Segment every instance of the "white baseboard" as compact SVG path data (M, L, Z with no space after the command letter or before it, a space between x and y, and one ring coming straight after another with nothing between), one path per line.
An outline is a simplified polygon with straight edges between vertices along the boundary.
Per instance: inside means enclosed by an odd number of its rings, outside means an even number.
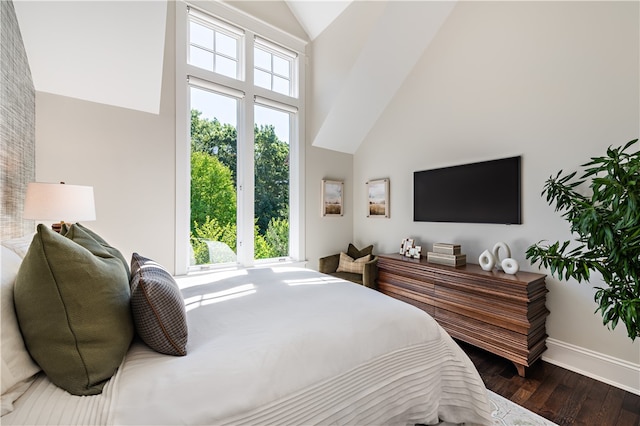
M542 357L544 361L622 389L640 396L640 364L632 363L557 340L548 337L546 341L547 348Z

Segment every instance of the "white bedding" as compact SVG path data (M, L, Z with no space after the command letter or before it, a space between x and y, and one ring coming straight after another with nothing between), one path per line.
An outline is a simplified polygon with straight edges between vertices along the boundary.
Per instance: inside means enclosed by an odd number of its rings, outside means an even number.
M239 271L202 275L178 279L188 311L189 339L187 357L174 357L156 353L140 342L134 342L124 362L101 395L77 397L58 389L42 375L16 403L16 410L1 419L2 424L110 424L116 425L169 424L289 424L437 424L439 419L454 423L491 424L486 389L470 360L434 320L418 309L372 290L305 269L283 268L257 268Z

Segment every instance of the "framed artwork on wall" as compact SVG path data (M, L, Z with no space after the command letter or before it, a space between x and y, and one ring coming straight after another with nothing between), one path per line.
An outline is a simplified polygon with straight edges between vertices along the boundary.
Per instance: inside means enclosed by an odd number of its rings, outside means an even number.
M343 194L344 184L342 181L328 180L322 180L321 202L322 210L322 216L343 216L344 211L343 200Z
M389 179L379 179L377 180L371 180L367 182L367 217L376 218L390 218L389 199Z

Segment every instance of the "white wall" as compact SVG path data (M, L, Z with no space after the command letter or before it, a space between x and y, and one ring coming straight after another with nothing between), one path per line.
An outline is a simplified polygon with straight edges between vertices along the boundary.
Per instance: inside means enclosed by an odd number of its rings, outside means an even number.
M608 145L622 145L639 135L639 3L603 2L460 2L354 157L354 239L374 242L380 252L395 252L402 238L412 236L426 248L436 241L460 243L469 262L476 263L481 252L498 241L507 242L524 270L538 271L524 257L525 248L540 240L569 240L568 226L540 196L544 180L561 169L573 170L592 156L604 155ZM438 224L412 222L413 171L522 154L523 225ZM640 358L640 342L632 343L621 324L613 333L602 326L599 315L594 315L595 306L592 285L561 282L549 276L547 306L551 312L546 328L551 339L638 365ZM365 219L365 181L388 176L391 182L391 219ZM500 182L469 182L465 188L455 188L463 198L465 191L500 191ZM595 276L591 284L597 286L603 283Z
M306 205L306 251L309 267L317 270L319 257L338 253L347 249L349 243L354 243L358 248L370 244L366 235L363 239L355 239L353 231L356 207L353 202L355 190L353 176L353 155L315 147L311 145L324 120L331 109L331 103L340 92L341 82L345 80L365 41L371 27L379 17L384 5L382 2L354 2L332 24L329 31L325 31L312 42L309 52L310 62L308 66L307 92ZM340 180L344 181L345 200L343 217L321 217L321 179ZM358 31L352 31L353 22L357 21Z
M159 114L147 113L40 92L36 92L36 180L47 182L63 181L67 183L94 186L97 221L84 223L129 257L133 251L153 259L170 269L174 266L175 206L175 154L174 23L174 7L171 3L168 10L161 103Z
M353 156L324 149L315 148L307 145L306 152L306 253L308 261L307 267L317 270L319 257L335 254L341 251L346 251L349 243L354 243L359 247L365 245L353 240L353 223L355 215L352 200L354 191L353 184ZM321 179L344 181L344 215L340 217L321 217Z
M352 69L355 65L362 50L365 46L368 38L378 20L382 17L385 7L385 2L359 2L353 2L330 26L313 41L310 48L310 77L308 81L307 118L307 138L313 142L332 109L334 103L344 89L343 85L348 81ZM359 126L355 121L352 126Z

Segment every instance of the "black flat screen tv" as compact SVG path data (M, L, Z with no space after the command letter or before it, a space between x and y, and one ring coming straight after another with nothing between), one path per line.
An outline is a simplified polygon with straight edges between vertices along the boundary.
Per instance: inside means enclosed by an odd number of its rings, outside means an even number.
M414 221L427 222L486 223L499 224L521 224L521 156L513 157L461 165L414 172Z

